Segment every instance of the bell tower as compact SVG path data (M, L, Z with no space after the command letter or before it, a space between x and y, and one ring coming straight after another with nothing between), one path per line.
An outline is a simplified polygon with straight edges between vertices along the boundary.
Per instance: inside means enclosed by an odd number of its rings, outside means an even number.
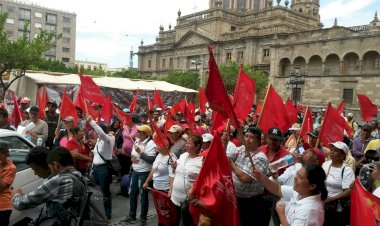
M298 12L319 20L320 19L319 10L320 9L319 0L292 0L291 3L291 9Z

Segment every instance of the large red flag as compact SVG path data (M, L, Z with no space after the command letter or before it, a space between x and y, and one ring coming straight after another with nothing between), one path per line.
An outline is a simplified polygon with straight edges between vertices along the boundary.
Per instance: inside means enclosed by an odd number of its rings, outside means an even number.
M156 123L155 123L153 119L149 121L151 122L150 123L155 132L155 137L154 135L153 140L158 147L162 149L168 149L169 147L169 142L165 135L163 133L158 127Z
M149 96L148 97L148 110L154 110L154 107L152 102Z
M153 99L153 103L155 104L163 110L164 110L164 105L162 100L160 96L158 91L156 89L154 92Z
M209 76L205 92L210 108L216 111L229 117L231 124L238 128L241 126L236 116L223 82L213 55L211 47L209 45Z
M215 115L213 122L212 128L211 129L211 133L214 135L217 131L217 129L223 125L225 125L226 122L228 118L225 116L216 112L214 113L213 111L213 116Z
M121 120L122 125L127 125L131 120L132 122L132 119L130 115L124 112L118 108L113 104L112 105L113 111L116 116L117 116L119 120Z
M135 95L129 107L130 112L131 112L133 113L136 107L138 99L138 90L137 90Z
M79 88L78 91L77 95L74 102L74 105L78 107L84 112L87 114L86 109L85 103L84 102L84 98L82 94L82 89Z
M241 64L240 68L239 75L235 88L233 100L234 100L233 105L235 112L237 116L240 120L245 121L247 115L251 112L255 97L256 89L255 83L254 80L249 77L243 70L243 66Z
M294 106L292 101L288 98L286 102L285 106L288 116L289 120L291 124L296 123L298 120L298 111L296 107Z
M171 113L169 110L168 113L166 117L166 123L165 121L164 131L167 137L170 138L170 134L171 133L167 132L171 127L172 126L176 124L172 117Z
M76 126L78 119L78 117L77 112L75 106L68 96L67 96L65 92L64 93L62 99L60 110L60 115L62 120L68 116L72 116L74 119L74 123Z
M102 104L104 104L105 98L99 86L93 81L92 77L88 76L84 76L83 74L79 74L81 82L80 89L82 89L82 94L84 98L95 103Z
M14 92L13 95L13 99L14 105L11 117L11 123L16 129L22 120L22 113L18 105L17 98Z
M189 127L190 127L190 131L193 135L194 134L198 133L195 127L195 108L194 104L190 101L190 103L188 104L186 109L187 113L186 115Z
M284 134L291 126L285 106L281 97L275 90L272 85L269 85L268 92L258 122L258 126L266 135L270 128L275 127L280 128Z
M199 93L199 100L200 112L201 114L205 114L206 110L206 107L207 99L204 91L203 88L199 87L198 89Z
M374 226L379 225L380 219L380 199L371 193L366 190L359 181L359 179L356 179L354 189L352 190L351 197L350 224L353 226Z
M361 117L363 121L373 121L375 117L376 118L377 118L378 108L378 106L372 103L370 99L367 96L363 95L357 94L358 100L360 107L361 113Z
M185 114L187 114L186 110L187 106L187 101L186 99L182 99L182 100L173 106L170 110L172 115L176 115L177 112L181 112L184 116L186 119L187 115Z
M345 104L344 100L343 98L339 105L337 109L338 113L341 114L344 112Z
M151 193L153 197L155 207L157 214L158 222L167 226L175 225L177 220L177 208L170 199L170 197L168 197L167 193L162 192L154 189L150 189Z
M104 120L105 123L109 124L111 121L113 115L112 98L111 94L110 93L109 95L105 100L104 105L102 107L101 111L101 115Z
M41 96L39 90L37 90L37 98L39 111L38 113L39 119L43 119L42 120L46 117L45 108L46 103L44 102L42 94Z
M319 140L324 144L322 145L327 145L332 142L341 141L343 141L344 135L344 130L347 129L348 125L344 118L332 107L331 103L329 103L323 120L319 134Z
M208 209L203 209L190 205L190 211L196 223L197 223L199 217L199 213L203 213L208 216L211 215L212 219L212 225L233 226L240 226L239 214L236 197L229 163L221 141L220 135L216 133L208 153L201 170L196 180L193 185L192 191L193 195L203 203Z
M300 132L300 136L306 144L307 142L308 144L308 133L312 132L313 130L313 121L311 111L309 107L310 106L308 106L305 113L301 128Z

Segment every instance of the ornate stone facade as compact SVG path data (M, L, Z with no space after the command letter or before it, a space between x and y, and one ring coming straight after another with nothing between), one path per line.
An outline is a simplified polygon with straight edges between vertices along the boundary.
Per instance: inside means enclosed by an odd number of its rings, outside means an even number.
M373 21L368 25L353 27L340 27L337 23L331 28L324 28L320 21L318 0L292 0L290 7L288 0L284 1L286 6L272 6L273 1L267 0L209 0L209 9L204 11L184 16L179 11L176 25L173 29L165 30L161 25L159 33L154 44L145 46L142 44L139 48L139 71L144 74L154 76L162 76L172 69L191 70L200 74L203 86L207 80L208 72L208 58L207 45L211 44L215 46L214 54L218 64L233 60L241 63L254 65L270 77L270 81L284 98L292 95L286 86L290 73L294 71L294 67L298 64L303 72L307 74L304 85L299 92L301 102L306 105L324 105L329 101L337 105L344 96L347 107L357 107L356 93L368 95L375 103L380 104L380 96L376 95L377 89L380 85L380 24L376 14ZM283 2L278 0L274 4Z

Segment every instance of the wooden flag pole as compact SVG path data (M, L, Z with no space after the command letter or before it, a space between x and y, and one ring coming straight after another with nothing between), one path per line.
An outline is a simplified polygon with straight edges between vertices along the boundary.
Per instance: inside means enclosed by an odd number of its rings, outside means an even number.
M272 84L269 84L269 86L267 90L263 105L262 108L262 112L261 110L260 116L258 120L256 125L258 126L260 122L262 117L262 113L265 108L266 103L267 101L267 97L269 93L269 91L272 86ZM256 115L256 112L255 113Z

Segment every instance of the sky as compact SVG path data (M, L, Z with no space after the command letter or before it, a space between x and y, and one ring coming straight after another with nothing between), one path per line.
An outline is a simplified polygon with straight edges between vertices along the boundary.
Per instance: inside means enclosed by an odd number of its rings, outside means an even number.
M44 7L77 13L76 60L83 60L107 63L109 67L129 67L129 54L132 47L136 53L141 40L143 39L145 45L153 44L159 31L159 26L163 25L166 31L171 23L172 27L176 26L177 13L180 8L182 15L186 15L196 12L208 9L209 0L108 0L104 1L100 0L20 0L23 2L37 4ZM376 10L380 12L380 7L379 0L320 0L320 10L321 20L325 28L331 27L336 17L338 21L338 25L347 26L353 26L369 24L373 19ZM135 54L134 59L134 67L137 67L137 57Z

